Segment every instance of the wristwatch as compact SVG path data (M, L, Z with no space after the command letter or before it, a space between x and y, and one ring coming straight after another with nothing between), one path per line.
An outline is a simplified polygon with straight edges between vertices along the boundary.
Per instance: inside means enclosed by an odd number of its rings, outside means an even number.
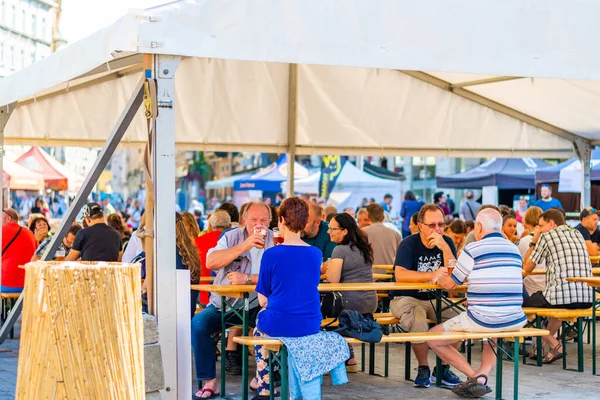
M529 247L535 247L537 243L533 242L530 242L529 245Z
M251 285L252 283L251 275L249 274L248 273L247 278L245 284L247 285Z

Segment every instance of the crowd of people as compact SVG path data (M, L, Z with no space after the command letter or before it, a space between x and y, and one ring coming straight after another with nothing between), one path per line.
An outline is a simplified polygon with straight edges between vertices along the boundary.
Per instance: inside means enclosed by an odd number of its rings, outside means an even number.
M526 319L521 307L590 308L593 293L585 284L566 282L566 277L586 277L591 275L590 256L600 253L597 209L589 207L580 212L580 224L574 228L567 227L564 213L548 192L536 205L515 211L506 206L480 205L469 190L459 211L460 219L448 219L448 199L443 193L434 195L434 203L424 204L408 191L400 211L404 220L401 234L385 225L386 211L390 210L391 194L380 203L368 201L357 209L348 208L339 214L335 208L324 207L306 197L278 198L276 204L249 202L238 208L231 202L219 203L210 214L205 229L197 213L176 212L175 268L190 270L190 283L198 283L202 276L214 275L214 284L254 284L258 289L249 298L251 321L255 321L254 335L283 337L300 340L319 333L322 318L318 285L323 274L330 283L373 282L373 265L393 265L396 282L432 282L450 291L463 283L468 283L468 306L464 314L446 310L443 315L445 322L430 329L436 331L478 331L509 330L524 326ZM102 204L88 203L82 209L82 225L73 225L50 258L62 260L142 262L142 279L145 275L143 238L145 233L143 210L133 201L127 219L111 207L110 199ZM490 392L486 381L495 361L495 349L489 343L484 347L480 369L473 369L456 349L459 343L423 342L411 346L419 363L414 385L423 389L439 379L461 397ZM3 210L3 247L2 292L22 291L25 271L17 266L43 258L52 239L50 225L44 215L34 214L26 226L19 225L19 214L11 208ZM221 298L217 295L191 291L190 311L196 379L204 384L195 396L199 398L219 397L213 336L220 331L222 320ZM430 330L429 320L436 318L431 293L427 291L401 290L389 292L390 310L405 332L424 332ZM374 313L378 306L377 294L374 290L343 293L342 308L363 314ZM258 346L255 350L257 372L249 387L256 391L255 399L266 399L270 394L270 373L265 350ZM232 339L242 332L231 328L223 357L227 374L241 374L241 351ZM550 363L562 357L561 344L554 338L561 322L551 319L547 327L551 334L543 339L548 349L544 354L543 363ZM341 365L346 372L356 372L358 368L352 347L347 347L332 358L340 364L323 366L323 373ZM444 360L441 371L428 368L428 353L431 348ZM547 274L523 277L521 272L545 269ZM228 314L226 323L242 323L236 314ZM468 376L464 382L452 371L451 366ZM282 244L275 243L274 229L284 239ZM333 342L323 352L339 347ZM302 363L296 361L295 368L303 369ZM228 299L234 305L240 300Z

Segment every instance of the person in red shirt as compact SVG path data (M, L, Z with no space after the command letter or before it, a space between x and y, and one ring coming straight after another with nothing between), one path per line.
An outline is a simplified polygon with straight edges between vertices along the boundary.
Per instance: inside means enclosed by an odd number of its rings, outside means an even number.
M7 293L19 293L23 290L25 277L25 270L19 266L24 265L30 261L37 247L37 242L32 232L28 229L23 227L18 224L18 215L15 210L11 208L3 209L2 216L2 260L1 291Z
M208 233L205 234L196 238L196 245L198 248L200 254L201 272L201 276L211 276L211 270L206 267L206 259L208 251L216 246L219 239L223 232L231 228L231 217L226 211L218 210L212 214L208 220ZM209 304L209 292L201 292L201 297L200 302L203 304Z

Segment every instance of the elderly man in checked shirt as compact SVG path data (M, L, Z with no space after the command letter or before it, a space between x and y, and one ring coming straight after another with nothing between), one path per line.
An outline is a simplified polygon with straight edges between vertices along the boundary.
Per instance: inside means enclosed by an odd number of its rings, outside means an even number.
M461 254L451 275L438 277L433 281L449 291L468 281L468 306L466 311L440 325L433 327L430 331L441 332L465 331L470 332L490 332L519 330L527 321L522 309L522 279L521 258L518 248L501 235L502 218L499 212L493 209L486 209L478 212L474 230L476 241L466 246ZM496 355L490 343L485 342L480 369L475 370L449 341L429 341L429 345L443 361L467 375L468 379L453 388L453 392L462 397L480 397L492 391L487 385L487 378L496 361Z
M565 279L572 277L591 277L591 262L584 238L579 231L566 225L565 218L562 212L556 209L551 209L540 215L539 226L535 228L534 234L524 259L523 269L528 272L534 269L535 265L545 261L546 265L546 288L533 294L523 302L525 307L538 307L576 309L587 309L592 306L593 298L593 291L583 282L569 282ZM545 343L550 346L550 350L543 359L543 363L551 363L559 359L563 356L560 342L554 336L561 324L558 319L551 318L548 323L549 335L542 338Z

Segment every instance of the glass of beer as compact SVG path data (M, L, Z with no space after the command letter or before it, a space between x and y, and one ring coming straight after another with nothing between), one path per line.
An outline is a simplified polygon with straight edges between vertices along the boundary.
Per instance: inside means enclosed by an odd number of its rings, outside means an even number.
M454 259L451 260L450 261L449 259L447 268L448 272L448 275L451 276L454 269L456 265L456 260Z
M266 241L266 237L267 231L266 227L265 227L261 225L258 225L254 227L253 232L255 234L259 234L262 236L263 240L263 244L261 245L257 245L256 248L260 249L264 248L264 241Z
M56 260L59 261L64 261L66 256L66 253L64 249L60 249L56 251Z
M278 245L284 242L284 239L280 231L279 232L279 228L273 228L274 240L274 244L277 245Z

